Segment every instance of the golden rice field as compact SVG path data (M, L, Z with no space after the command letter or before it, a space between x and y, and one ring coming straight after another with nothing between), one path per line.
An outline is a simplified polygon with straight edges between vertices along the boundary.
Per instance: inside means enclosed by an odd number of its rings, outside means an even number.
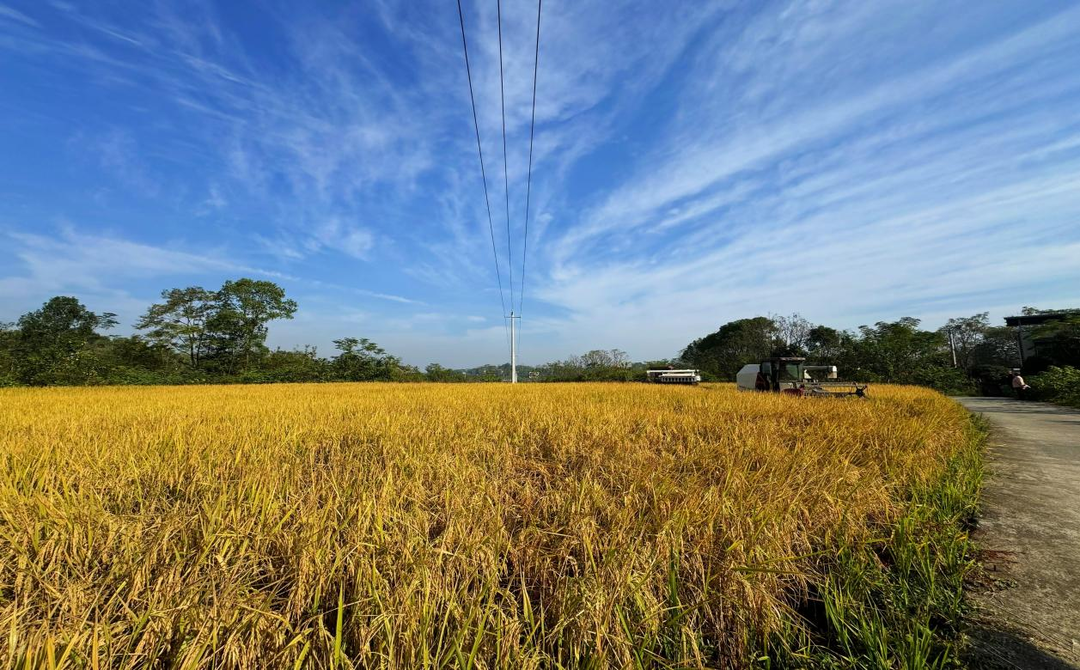
M932 390L875 386L870 400L816 400L737 392L731 384L681 388L628 384L534 385L328 384L303 385L0 390L0 654L8 667L358 667L363 668L746 667L775 639L791 638L831 552L880 541L905 510L910 490L934 482L965 443L969 428L965 410Z

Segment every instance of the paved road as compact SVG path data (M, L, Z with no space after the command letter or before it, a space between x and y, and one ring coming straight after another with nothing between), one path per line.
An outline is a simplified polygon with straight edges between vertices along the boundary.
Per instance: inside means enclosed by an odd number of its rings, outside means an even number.
M1080 412L1047 404L996 398L960 398L962 405L989 418L993 428L989 448L989 475L986 482L982 516L974 536L982 550L985 569L973 590L979 611L975 619L973 666L997 668L1080 668Z

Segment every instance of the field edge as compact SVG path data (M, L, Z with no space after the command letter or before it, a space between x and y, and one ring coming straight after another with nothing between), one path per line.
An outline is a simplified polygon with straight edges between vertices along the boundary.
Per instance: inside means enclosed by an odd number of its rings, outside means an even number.
M990 424L981 416L969 412L963 443L950 459L939 478L909 491L902 514L887 526L882 541L855 546L843 546L824 551L816 566L807 597L794 608L780 632L769 636L762 654L753 659L753 667L963 668L969 642L965 625L972 606L965 591L970 575L978 569L977 548L971 536L977 520L985 471L985 453Z

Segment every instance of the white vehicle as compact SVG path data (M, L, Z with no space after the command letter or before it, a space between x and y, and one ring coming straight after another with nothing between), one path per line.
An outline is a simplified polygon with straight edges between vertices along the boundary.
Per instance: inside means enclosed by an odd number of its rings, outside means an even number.
M688 384L695 385L701 382L701 377L698 370L694 369L675 370L663 369L657 370L647 370L647 381L652 383L673 384Z

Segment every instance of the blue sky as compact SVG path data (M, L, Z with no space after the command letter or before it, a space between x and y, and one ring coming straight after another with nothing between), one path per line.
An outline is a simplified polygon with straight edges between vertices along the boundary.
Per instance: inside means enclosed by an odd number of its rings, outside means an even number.
M998 318L1027 304L1058 308L1080 304L1080 6L1070 2L831 1L646 3L545 1L543 15L532 205L521 342L521 361L535 363L591 349L619 347L636 359L672 356L691 339L737 317L798 311L812 321L845 327L911 315L934 327L950 316L989 311ZM434 361L459 366L506 360L506 342L483 198L455 3L447 0L326 2L0 0L0 320L13 320L54 294L77 294L91 309L114 311L129 325L163 289L247 276L277 280L302 306L293 321L271 325L271 345L315 344L325 354L338 336L368 336L416 365ZM503 9L514 288L519 285L536 8L533 2L506 0ZM503 281L507 281L495 1L467 1L465 10Z

